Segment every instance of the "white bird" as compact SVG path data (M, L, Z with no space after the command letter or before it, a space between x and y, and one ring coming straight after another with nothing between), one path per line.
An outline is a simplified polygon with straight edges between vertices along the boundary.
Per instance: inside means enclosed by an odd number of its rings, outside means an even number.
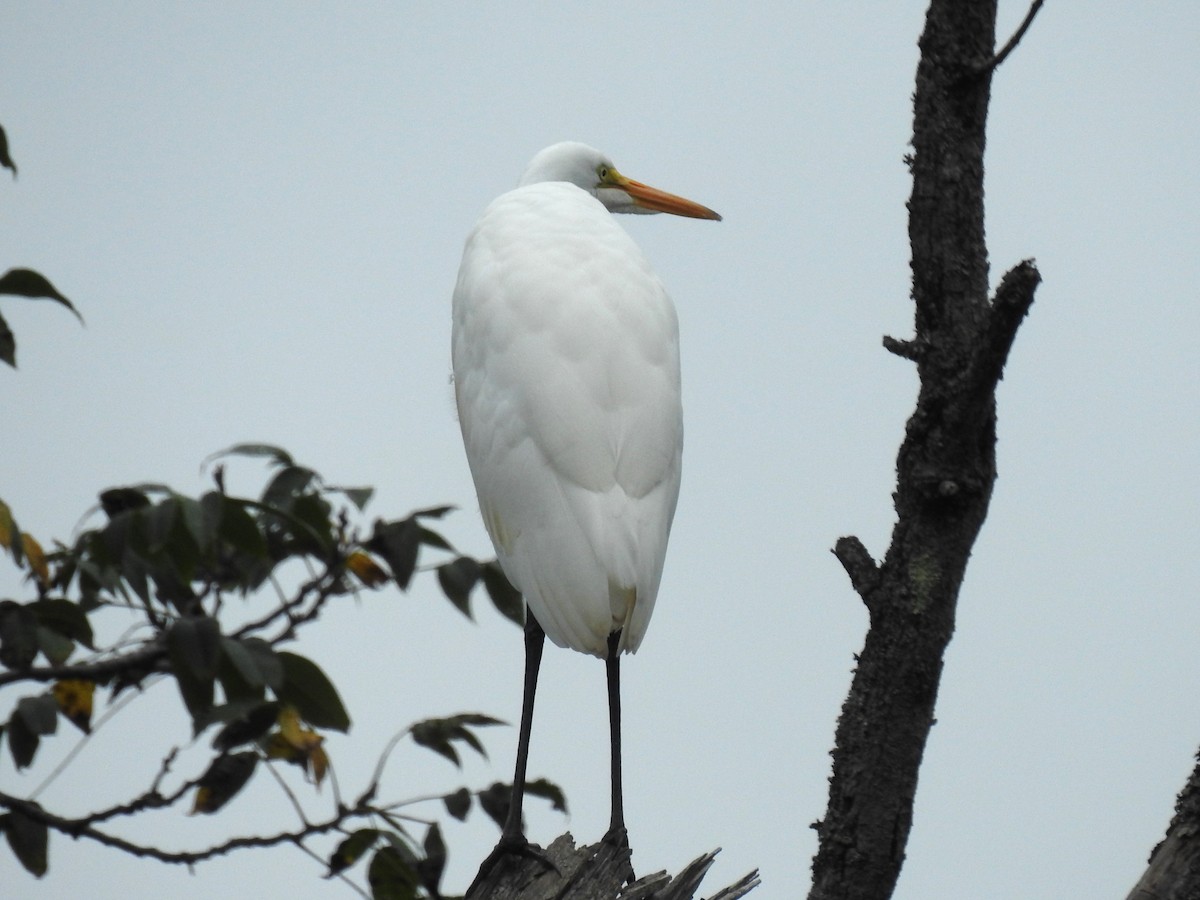
M679 489L683 437L677 319L672 302L641 251L609 213L665 213L719 221L714 211L622 176L607 156L583 144L565 141L535 155L518 185L489 204L467 239L453 299L452 357L458 417L482 515L502 568L527 601L525 693L511 808L496 852L527 852L521 812L534 694L545 634L556 644L607 659L612 746L612 816L607 839L625 841L620 775L619 654L639 648L654 607Z

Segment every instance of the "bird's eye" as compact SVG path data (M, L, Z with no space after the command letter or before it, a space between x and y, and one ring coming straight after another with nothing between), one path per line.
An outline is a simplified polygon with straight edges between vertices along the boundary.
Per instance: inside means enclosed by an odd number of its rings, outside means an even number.
M602 182L608 181L610 172L608 167L601 165L597 170L599 177Z

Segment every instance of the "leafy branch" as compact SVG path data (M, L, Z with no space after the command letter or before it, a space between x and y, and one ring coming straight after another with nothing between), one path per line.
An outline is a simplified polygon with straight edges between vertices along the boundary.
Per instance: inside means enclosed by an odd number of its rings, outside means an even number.
M83 323L83 318L73 304L44 276L33 270L25 268L12 268L0 277L0 295L18 296L33 299L49 299L65 307ZM14 334L4 318L0 315L0 361L16 369L16 342ZM0 125L0 166L10 170L15 181L18 172L17 165L10 155L7 134Z
M328 486L318 473L270 445L242 444L211 457L213 488L196 498L161 485L120 486L99 495L104 520L82 531L71 546L55 543L49 552L19 527L10 509L0 501L0 546L26 574L35 598L0 601L0 691L40 685L43 690L17 698L0 730L17 770L30 767L42 742L56 733L60 716L90 735L96 697L106 695L110 704L125 692L172 680L192 721L192 739L211 729L213 754L203 772L164 789L180 748L168 752L144 792L101 810L74 817L43 807L34 797L0 791L0 826L19 861L35 876L47 871L49 832L87 839L131 855L187 866L237 850L291 844L328 862L329 875L342 877L356 861L370 855L367 877L374 898L436 896L447 853L436 820L414 819L403 812L414 804L440 800L446 814L463 820L475 805L502 824L511 787L501 784L400 801L377 802L386 758L404 736L460 766L459 745L486 755L476 730L501 723L481 713L467 713L415 723L388 743L368 784L351 804L343 802L334 780L333 808L312 822L276 769L280 763L295 765L317 787L332 773L323 731L347 732L351 720L332 681L314 660L286 648L338 597L395 585L405 591L418 571L431 567L452 605L470 617L472 589L480 582L496 607L515 622L522 619L521 599L494 564L462 556L428 524L450 512L448 507L419 510L402 519L360 524L371 490ZM299 827L233 837L207 848L179 849L131 841L98 825L177 806L190 795L194 814L217 814L264 766L275 776L301 821ZM270 478L258 498L233 496L225 488L224 465L230 456L266 459ZM133 619L136 638L101 645L92 624L100 610L116 610ZM233 623L229 599L271 593L277 600L257 618ZM335 833L344 835L333 852L322 857L306 845L311 839ZM563 811L566 803L558 787L542 780L533 789ZM428 551L443 557L429 567L418 566ZM409 833L414 821L426 828L422 841Z
M465 820L474 800L498 825L502 824L511 785L498 783L477 792L463 787L450 792L385 803L375 803L382 773L382 758L370 783L350 806L339 802L328 816L313 822L304 819L301 827L268 834L238 836L209 847L191 850L168 850L156 845L134 842L95 827L98 823L174 805L194 789L197 793L197 803L203 807L214 802L206 798L219 797L219 806L197 810L212 814L234 795L228 792L230 771L221 771L220 762L239 755L221 755L203 775L185 781L167 795L160 792L160 783L175 754L172 750L150 788L132 800L79 817L67 817L47 810L35 801L0 791L0 806L9 810L0 821L11 843L30 843L30 832L54 830L74 838L84 838L138 857L148 858L169 864L194 865L238 850L292 844L302 847L307 839L346 829L355 820L382 820L393 827L392 831L375 827L357 830L347 836L329 858L329 875L339 875L377 845L393 846L397 837L411 845L413 840L396 815L398 809L421 803L440 801L454 818ZM489 717L470 715L418 722L397 736L412 735L418 744L424 743L416 736L423 732L455 736L483 752L477 737L463 726L464 720L485 720L478 724L500 724ZM565 800L557 786L540 779L529 792L550 799L555 808L565 812ZM40 876L47 870L43 836L39 855L32 857L18 855L27 869ZM429 843L428 832L441 833L436 822L429 824L425 844ZM437 872L439 879L445 860L444 848ZM436 880L424 886L435 891ZM414 864L423 862L419 855L413 855ZM369 831L373 840L365 839Z

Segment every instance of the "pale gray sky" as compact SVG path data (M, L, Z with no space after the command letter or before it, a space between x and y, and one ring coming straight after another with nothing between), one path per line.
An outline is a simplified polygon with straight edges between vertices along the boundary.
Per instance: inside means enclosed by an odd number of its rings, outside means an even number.
M464 236L486 202L513 185L534 151L563 138L602 147L628 175L699 200L726 216L719 225L658 217L622 218L662 275L680 310L687 433L682 494L657 612L642 650L624 666L627 815L637 870L676 869L700 852L723 845L711 887L761 867L764 899L802 894L825 800L832 732L867 618L828 548L851 532L882 556L892 523L893 460L917 385L911 365L881 350L881 334L910 334L905 209L912 84L924 4L210 4L10 3L0 15L0 116L22 175L0 178L0 267L31 266L45 272L87 317L86 329L52 305L0 299L18 339L20 372L0 372L5 443L0 494L37 538L65 537L102 487L152 479L195 493L204 456L240 440L277 442L335 482L377 485L373 513L393 518L428 504L459 504L444 530L466 552L489 555L453 415L448 379L449 301ZM995 82L988 146L988 228L994 280L1021 257L1036 256L1045 279L1000 388L999 484L967 577L920 786L899 899L1123 896L1163 831L1200 739L1196 537L1200 525L1198 303L1200 10L1193 2L1050 2ZM515 721L519 711L520 633L485 607L472 626L445 604L427 576L410 596L368 595L333 612L301 644L341 685L356 725L329 747L345 791L359 788L388 736L416 717L476 709ZM243 854L185 873L53 837L50 875L36 883L0 850L0 881L14 897L210 897L249 889L273 897L351 896L296 851ZM530 837L600 837L608 817L603 665L553 647L545 659L530 769L565 786L571 820L531 803ZM82 813L144 786L170 742L188 732L165 683L102 730L43 800ZM404 797L510 778L515 729L486 735L492 764L471 761L462 775L429 753L402 746L391 763L387 796ZM212 821L168 814L129 833L180 848L289 817L274 785L267 779ZM448 827L450 889L462 891L497 832L481 819ZM7 751L0 760L4 789L29 790L74 741L64 733L31 775L15 776ZM1005 0L1000 31L1007 36L1027 6ZM231 476L250 490L256 470L245 464Z

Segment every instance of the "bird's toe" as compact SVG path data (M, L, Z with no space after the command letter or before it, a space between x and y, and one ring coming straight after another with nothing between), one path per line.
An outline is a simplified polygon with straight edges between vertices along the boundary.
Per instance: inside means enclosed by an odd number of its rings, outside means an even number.
M538 862L547 870L559 871L557 867L541 849L531 844L524 836L519 834L514 836L504 835L482 863L475 878L464 896L464 900L474 897L481 898L489 896L493 888L500 883L508 872L518 867L522 860L532 860Z

